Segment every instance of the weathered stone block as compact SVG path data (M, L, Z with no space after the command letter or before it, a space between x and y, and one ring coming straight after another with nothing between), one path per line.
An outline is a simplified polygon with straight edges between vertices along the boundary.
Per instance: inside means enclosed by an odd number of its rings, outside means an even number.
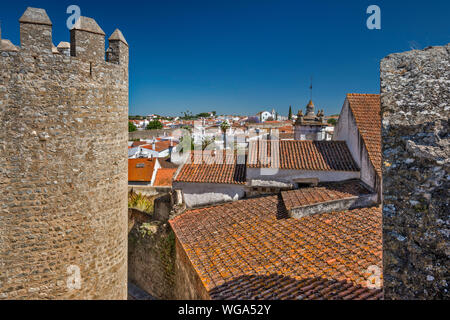
M450 45L439 47L431 47L421 51L413 51L390 55L381 61L381 102L383 121L382 129L384 166L383 171L384 195L383 226L384 248L384 287L386 299L446 299L450 297L448 282L450 235L450 220L448 204L450 184L450 142L449 135L450 91Z

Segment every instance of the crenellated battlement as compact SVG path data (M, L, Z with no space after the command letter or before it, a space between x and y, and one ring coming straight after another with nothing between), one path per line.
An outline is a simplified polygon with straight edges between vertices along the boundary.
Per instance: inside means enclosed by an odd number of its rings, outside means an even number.
M94 19L86 17L80 17L70 31L70 43L66 42L60 42L57 47L54 46L52 35L52 24L51 20L44 9L28 7L19 20L20 24L20 46L16 46L10 40L2 39L0 24L0 58L11 56L15 56L19 53L35 56L50 55L60 55L69 56L91 64L96 63L110 63L117 64L128 67L129 54L128 49L128 44L120 30L116 29L112 35L108 38L109 48L105 51L105 33Z

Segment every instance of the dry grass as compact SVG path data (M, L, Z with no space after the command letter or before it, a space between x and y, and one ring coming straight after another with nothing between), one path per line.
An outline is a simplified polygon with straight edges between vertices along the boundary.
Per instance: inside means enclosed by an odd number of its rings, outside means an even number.
M128 197L128 207L131 208L136 209L149 214L153 214L154 210L154 198L152 197L145 196L140 193L129 192Z

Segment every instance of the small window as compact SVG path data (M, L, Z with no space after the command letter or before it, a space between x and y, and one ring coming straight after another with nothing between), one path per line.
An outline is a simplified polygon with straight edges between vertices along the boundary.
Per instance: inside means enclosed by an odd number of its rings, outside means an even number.
M137 165L136 163L136 168L145 168L145 164L143 163L138 163Z

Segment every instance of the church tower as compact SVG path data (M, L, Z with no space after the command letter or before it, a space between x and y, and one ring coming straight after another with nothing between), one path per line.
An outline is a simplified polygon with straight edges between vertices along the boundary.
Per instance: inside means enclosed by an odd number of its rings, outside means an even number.
M317 114L315 114L315 106L311 99L306 108L306 115L304 115L302 110L299 110L296 121L294 125L294 140L309 140L316 141L325 140L327 136L325 130L327 126L324 120L324 114L323 110L319 110Z

